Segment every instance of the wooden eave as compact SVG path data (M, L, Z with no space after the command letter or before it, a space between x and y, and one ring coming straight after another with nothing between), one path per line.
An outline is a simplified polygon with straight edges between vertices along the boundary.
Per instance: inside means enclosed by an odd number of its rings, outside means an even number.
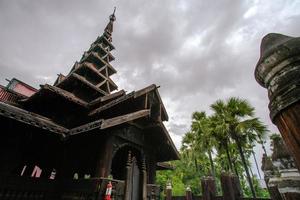
M74 73L74 72L78 74L80 74L80 71L85 69L89 70L93 73L99 78L101 78L100 80L102 81L107 79L106 76L105 76L98 71L95 67L94 64L87 62L83 62L82 64L78 64L80 65L76 68L74 70L72 73Z
M92 116L93 116L102 112L117 105L130 99L136 99L144 95L146 97L144 98L148 98L146 96L150 94L148 93L154 92L156 99L157 97L157 101L160 105L161 113L161 120L163 121L168 120L168 116L166 111L159 94L156 85L153 84L143 89L136 91L134 91L130 93L120 97L104 105L99 105L101 106L93 110L87 115ZM145 108L147 108L147 105L145 105Z
M165 107L163 103L160 95L156 86L155 92L160 103L161 107L161 111L163 115L162 116L162 121L168 121L169 119L168 114Z
M45 85L41 85L42 90L47 90L56 94L74 103L78 105L86 108L88 107L88 103L80 99L71 93L67 91L57 87L46 84Z
M131 113L116 117L109 119L104 120L101 126L101 129L105 129L111 127L122 124L126 122L128 122L144 117L149 117L150 115L150 110L148 109L144 109L146 110L142 110Z
M98 88L94 85L88 81L83 77L82 76L75 73L71 73L61 82L56 85L56 86L65 90L68 90L65 88L73 88L74 82L73 82L74 80L78 81L83 84L87 86L89 88L102 95L107 95L107 92L104 91L99 88Z
M55 86L61 82L63 82L61 81L65 79L65 75L64 75L60 73L59 75L58 73L58 76L56 80L53 85Z
M81 125L77 127L73 128L69 130L69 134L67 135L74 135L90 131L95 129L99 129L100 128L103 121L103 119L98 119L100 120L96 120L92 122L90 122L86 124Z
M156 165L156 170L174 170L175 168L175 167L168 163L164 162L158 162Z
M89 107L91 107L101 103L104 103L108 101L113 100L121 96L125 95L125 91L124 90L120 90L120 91L107 95L98 98L89 103Z
M135 98L151 92L154 91L159 102L161 106L162 116L162 121L168 121L168 116L167 112L163 103L160 95L157 88L159 88L154 84L153 84L149 86L136 92L135 93Z
M116 99L112 101L110 101L110 102L91 111L91 112L87 115L92 116L99 113L112 107L133 97L134 97L134 92L130 92L132 93L127 94Z
M47 130L51 132L59 134L64 137L65 135L68 131L69 130L55 123L50 119L40 115L30 112L26 111L22 109L2 102L0 102L0 115L4 116L5 117L13 119L20 122L46 130Z
M107 95L108 93L102 90L94 85L88 81L83 77L82 76L75 73L73 73L72 76L76 78L76 79L80 81L84 84L92 89L93 89L98 92L104 95Z
M163 149L161 153L165 153L166 154L162 155L161 156L158 160L158 162L170 161L171 160L176 160L180 159L180 155L171 138L166 128L162 122L161 121L156 123L152 126L147 129L151 132L158 132L160 138L161 135L165 137L160 141L166 141L166 143L164 144L160 144ZM168 152L171 154L169 154L164 152ZM159 153L158 157L160 155Z
M149 117L150 115L150 110L144 109L146 110L142 110L119 116L112 118L95 120L95 121L79 126L74 128L69 131L69 135L74 135L90 131L95 129L99 129L101 130L109 128L122 124L126 123L142 118Z

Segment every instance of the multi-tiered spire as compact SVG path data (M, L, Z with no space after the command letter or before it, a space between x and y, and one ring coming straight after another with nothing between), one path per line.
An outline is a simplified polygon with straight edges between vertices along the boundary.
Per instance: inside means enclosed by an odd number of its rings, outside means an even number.
M103 34L97 38L95 42L92 43L90 49L84 53L80 61L75 63L70 73L66 78L70 79L73 83L69 85L67 80L59 81L54 85L72 93L76 96L85 101L90 102L102 96L108 95L113 91L117 89L117 85L111 80L110 76L117 72L110 63L114 58L110 52L115 48L112 44L112 40L113 24L116 19L115 14L115 8L113 14L110 15L109 20L110 20L105 29Z

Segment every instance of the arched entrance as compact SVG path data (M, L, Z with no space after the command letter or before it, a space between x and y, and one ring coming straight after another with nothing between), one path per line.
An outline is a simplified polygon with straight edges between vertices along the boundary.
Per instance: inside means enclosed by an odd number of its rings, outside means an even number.
M111 169L111 175L112 175L114 179L123 180L125 180L126 184L126 192L128 196L128 199L133 200L140 200L142 197L143 180L141 179L143 178L142 173L142 153L137 149L128 145L126 145L117 150L113 157Z

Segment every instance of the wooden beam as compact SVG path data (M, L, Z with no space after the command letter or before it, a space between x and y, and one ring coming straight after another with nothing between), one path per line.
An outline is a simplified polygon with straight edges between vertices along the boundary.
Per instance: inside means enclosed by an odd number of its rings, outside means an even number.
M102 45L95 43L97 44L95 44L91 47L90 51L94 50L99 51L100 50L107 54L110 58L110 61L115 60L114 56L108 51L101 46Z
M97 38L96 41L99 42L97 41L103 42L104 41L110 48L110 50L112 50L116 48L111 44L112 43L108 41L104 36L101 36Z
M105 76L99 72L96 68L93 63L85 62L84 61L81 65L81 67L85 67L90 69L91 70L96 74L101 77L101 78L106 79L106 76Z
M94 85L88 81L83 77L82 76L75 73L73 73L72 76L76 78L89 87L104 95L107 95L107 93L99 88L98 88Z
M164 122L164 120L168 121L169 118L165 107L162 101L160 94L159 93L157 88L155 91L155 92L161 105L162 111L165 116L165 119L162 119Z
M145 102L144 107L145 109L148 108L148 94L146 94L145 97L145 101L144 104Z
M133 97L134 96L134 92L132 92L128 94L112 101L96 109L91 111L91 112L87 115L92 116L103 111L116 105L124 101Z
M109 94L111 92L109 82L107 82L107 86L108 92Z
M151 91L155 89L156 89L157 86L154 84L151 85L145 88L135 92L134 98L136 98L150 92Z
M150 110L146 109L148 110L142 110L128 114L124 115L109 119L104 120L101 126L101 129L109 128L110 127L125 123L125 122L129 122L139 118L146 117L148 117L150 114Z
M101 86L107 82L106 79L95 86L98 88L100 88L100 86Z
M69 135L75 135L80 133L85 132L99 128L100 128L103 121L103 119L99 119L101 120L98 120L82 125L74 128L69 131Z
M107 67L108 67L114 72L112 74L117 72L111 65L111 64L103 60L97 53L93 52L89 53L94 56L94 57L98 59L105 65L107 65Z
M113 89L118 89L118 86L114 83L110 77L107 78L109 83L115 88Z
M121 96L125 95L125 91L124 90L120 90L120 91L114 93L101 97L98 98L89 103L89 106L92 106L98 103L104 102L118 97Z

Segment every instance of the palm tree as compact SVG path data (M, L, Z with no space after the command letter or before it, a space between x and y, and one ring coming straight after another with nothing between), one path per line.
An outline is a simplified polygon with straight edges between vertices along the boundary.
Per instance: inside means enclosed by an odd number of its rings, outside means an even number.
M217 149L219 154L225 152L226 154L228 167L231 172L233 172L233 168L232 163L233 163L230 152L230 138L228 137L228 133L227 128L228 130L228 124L225 123L223 113L225 113L225 105L223 101L218 100L213 104L211 106L212 110L216 113L211 117L211 124L213 128L212 133L214 137L218 142L216 146Z
M266 127L259 119L254 117L254 108L245 100L240 99L232 97L226 102L219 100L210 106L214 112L216 117L215 117L224 128L223 132L234 141L236 145L244 167L252 194L254 198L256 197L255 192L250 175L247 165L247 161L245 157L243 148L248 144L252 144L257 141L265 135L267 131Z
M197 158L195 150L196 146L196 142L195 133L190 131L191 132L187 132L184 136L182 142L181 152L183 152L187 157L191 157L193 161L195 166L196 172L199 172L199 167L197 162Z
M210 173L211 171L213 177L215 177L215 169L212 157L212 150L214 142L213 139L214 139L211 134L212 133L211 124L210 118L207 117L205 112L194 112L192 116L192 124L191 129L195 134L195 150L196 150L200 152L206 152L208 155L210 163Z

